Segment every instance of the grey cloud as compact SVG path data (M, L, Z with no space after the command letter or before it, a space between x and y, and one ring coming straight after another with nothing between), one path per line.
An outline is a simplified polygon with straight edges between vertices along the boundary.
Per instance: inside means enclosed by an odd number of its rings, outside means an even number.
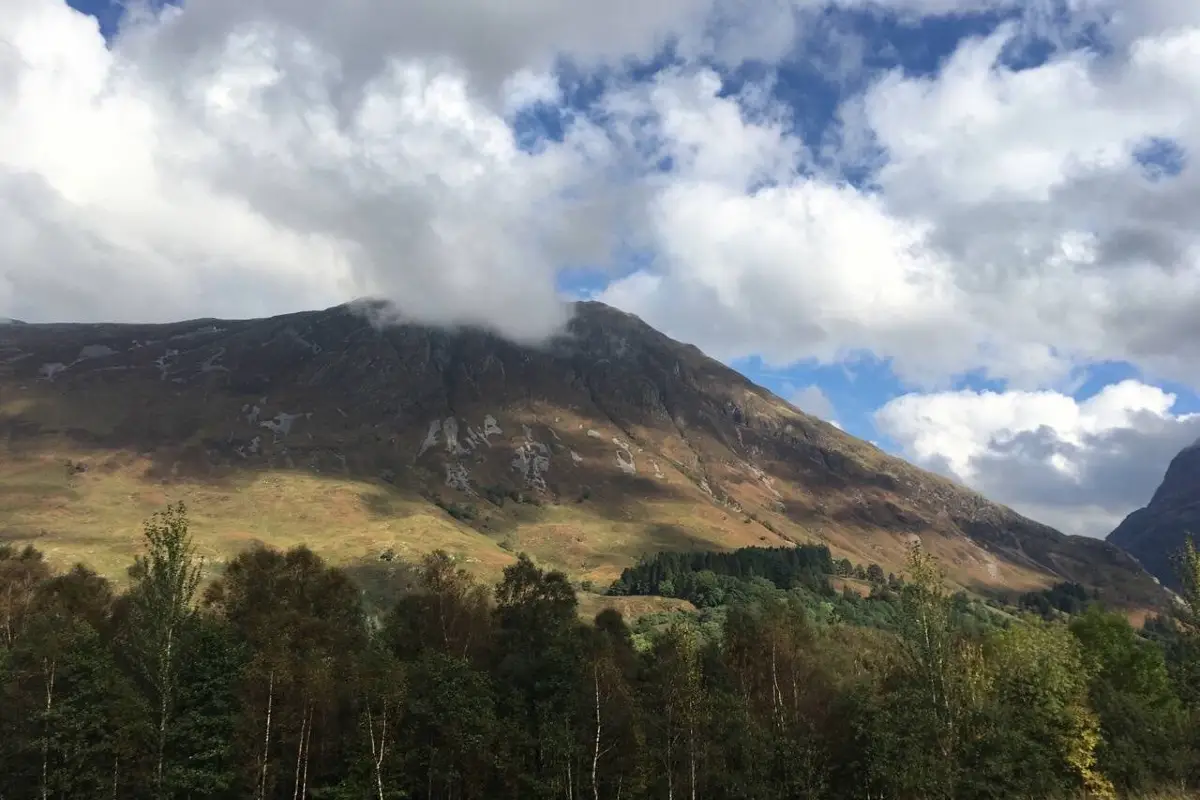
M320 0L207 0L187 5L186 11L174 17L168 27L141 43L160 69L205 58L222 46L229 31L266 20L299 33L339 59L340 89L352 94L380 71L391 57L450 60L466 69L486 96L496 92L505 78L520 68L548 69L560 54L587 63L617 60L629 55L648 57L673 36L698 37L714 0L659 0L650 4L639 0L613 0L564 3L557 0L510 0L501 4L482 0L407 0L397 3L368 2L331 3ZM138 32L133 29L128 35L136 41Z
M1143 414L1136 417L1131 426L1084 437L1079 444L1064 441L1048 426L989 443L986 453L972 460L972 485L991 498L1068 529L1102 537L1129 512L1146 504L1162 479L1169 461L1183 448L1200 437L1200 418L1178 420ZM1051 456L1062 455L1078 470L1076 477L1066 475L1050 465Z
M1107 233L1101 238L1098 249L1098 261L1102 264L1122 264L1148 262L1166 270L1175 270L1181 268L1186 252L1186 243L1183 236L1174 231L1161 229L1156 226L1148 225L1142 228L1120 227Z

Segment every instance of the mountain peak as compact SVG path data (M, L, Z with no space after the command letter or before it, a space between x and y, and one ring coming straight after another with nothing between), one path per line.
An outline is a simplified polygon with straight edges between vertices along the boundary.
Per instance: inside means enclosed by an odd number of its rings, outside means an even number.
M1103 542L1066 537L803 413L690 345L676 342L630 314L594 301L578 302L564 333L538 347L524 347L479 330L378 323L361 303L258 320L199 320L168 325L7 326L0 329L0 422L7 434L0 476L15 489L0 499L0 518L12 537L35 537L44 529L102 544L123 564L125 511L145 516L155 499L188 497L201 505L215 529L209 541L215 559L228 549L224 531L267 540L299 536L348 560L386 549L413 554L441 545L486 568L499 567L517 547L578 577L604 582L649 550L729 548L757 544L826 543L837 556L899 572L909 546L917 540L941 559L952 579L968 589L1025 590L1067 579L1101 588L1114 603L1146 607L1159 601L1158 589L1131 559ZM86 472L61 472L63 463L90 465ZM136 499L117 514L114 496Z
M1177 586L1178 581L1171 558L1182 546L1187 535L1200 535L1200 441L1182 449L1171 461L1160 484L1147 506L1130 513L1106 539L1124 549L1139 560L1147 570L1166 585Z

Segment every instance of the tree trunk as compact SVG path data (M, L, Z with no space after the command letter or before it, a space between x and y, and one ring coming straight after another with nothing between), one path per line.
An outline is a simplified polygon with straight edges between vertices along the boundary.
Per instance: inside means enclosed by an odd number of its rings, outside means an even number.
M386 740L387 712L386 700L382 712L380 733L378 747L376 743L374 723L369 701L366 706L371 751L375 772L377 791L379 800L384 800L384 792L382 778L382 765L385 755Z
M271 721L273 702L273 693L274 671L269 672L268 699L266 713L265 728L260 777L259 789L258 793L260 800L265 800L265 793L268 767L269 749L271 729Z
M44 731L42 746L41 791L41 800L47 800L49 795L48 778L48 770L50 731L50 715L52 710L54 686L56 670L56 661L43 658L43 670L46 688Z
M668 800L674 800L673 764L672 749L673 726L672 725L673 718L672 711L668 704L667 723L666 760L666 767L668 786Z
M307 775L310 758L310 748L312 728L312 718L313 712L310 704L307 713L306 733L304 737L303 750L303 764L301 776L300 800L304 800L307 795Z
M160 655L158 682L159 696L159 718L157 735L157 755L155 775L155 792L158 797L163 797L163 780L165 748L171 690L170 681L171 662L173 649L173 639L174 625L168 625L163 650Z
M591 775L591 780L593 800L599 800L598 783L598 764L600 753L602 728L601 723L600 692L598 672L598 664L593 664L594 675L595 723L595 731Z
M432 790L433 782L434 761L435 749L431 741L429 749L429 757L427 775L427 800L432 800L433 796Z
M774 634L772 631L771 658L772 697L775 720L777 725L781 725L782 710L781 707L782 695L779 684L777 670L776 645L774 638Z
M696 800L696 768L695 745L695 738L694 721L689 721L689 764L690 796L691 800Z
M293 800L297 800L300 796L300 779L301 769L304 752L304 744L308 721L308 702L306 700L302 709L302 723L297 744L297 756L294 773L294 777Z

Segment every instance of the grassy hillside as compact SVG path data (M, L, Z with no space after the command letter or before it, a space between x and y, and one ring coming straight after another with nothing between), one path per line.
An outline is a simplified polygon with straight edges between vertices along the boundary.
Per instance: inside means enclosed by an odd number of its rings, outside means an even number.
M567 334L541 348L524 348L477 331L448 331L401 325L380 329L348 307L261 320L188 322L162 326L81 325L3 326L0 341L0 540L37 543L57 565L82 557L119 580L143 516L166 502L183 501L196 510L195 531L200 548L217 566L249 541L285 547L305 541L335 564L366 563L386 554L408 557L440 548L459 556L479 574L493 578L521 550L583 582L607 583L643 554L660 551L726 550L755 545L825 544L835 556L897 572L914 540L938 557L955 585L973 592L1027 591L1067 580L1102 589L1114 603L1148 610L1162 604L1165 594L1133 560L1102 542L1064 536L805 414L694 348L669 339L631 316L597 304L581 304Z

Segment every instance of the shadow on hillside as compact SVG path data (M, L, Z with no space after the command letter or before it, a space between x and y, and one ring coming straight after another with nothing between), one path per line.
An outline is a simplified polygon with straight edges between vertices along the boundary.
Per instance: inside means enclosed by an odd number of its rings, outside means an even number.
M647 536L647 555L657 551L665 550L680 551L708 551L713 549L713 543L677 524L659 523L650 527Z
M0 416L0 435L7 433L7 460L12 463L28 458L31 463L47 454L60 455L67 484L78 475L112 473L128 470L144 458L150 462L138 478L145 484L168 489L175 482L188 482L235 494L272 475L287 473L359 485L358 497L365 512L379 519L393 519L411 515L410 502L427 503L431 511L447 515L488 535L502 536L523 524L540 520L548 506L566 506L608 522L636 523L649 520L643 503L696 500L684 488L639 474L626 474L615 464L576 466L566 453L595 444L583 431L561 431L544 494L531 491L510 466L511 450L507 447L494 449L490 465L471 464L474 496L446 487L440 463L414 464L411 454L403 455L382 437L365 437L353 442L304 441L303 433L284 438L285 448L272 441L271 455L245 455L245 442L208 438L178 446L113 434L101 436L78 429L48 432L14 419Z
M395 606L399 599L413 591L417 586L416 564L397 558L389 561L364 559L340 567L360 587L369 610L377 612L385 612Z

